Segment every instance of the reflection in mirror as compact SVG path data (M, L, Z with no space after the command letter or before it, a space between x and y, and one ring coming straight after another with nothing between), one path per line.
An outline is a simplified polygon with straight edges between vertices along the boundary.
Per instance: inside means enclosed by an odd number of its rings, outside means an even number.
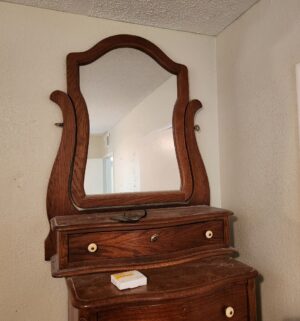
M93 63L85 66L80 66L80 87L88 109L90 125L90 134L88 156L85 174L84 186L86 194L98 194L152 191L171 190L179 190L181 184L172 131L172 118L174 106L177 98L177 78L158 65L152 58L136 49L126 48L120 48L109 52Z

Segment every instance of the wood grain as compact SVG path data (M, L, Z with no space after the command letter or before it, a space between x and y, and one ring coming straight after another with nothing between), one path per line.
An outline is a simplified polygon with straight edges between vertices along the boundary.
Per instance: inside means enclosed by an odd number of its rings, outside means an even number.
M76 131L75 116L72 103L68 95L60 91L55 91L50 96L51 100L57 104L61 109L63 116L63 122L64 122L60 146L53 166L48 186L47 195L47 213L49 221L54 217L60 215L69 215L79 213L74 207L69 196L69 181L72 161L75 143L75 135ZM48 261L54 253L55 255L56 239L51 230L45 242L45 257Z
M98 317L99 321L166 321L182 320L195 321L203 320L212 321L223 321L227 319L225 316L225 309L229 306L233 306L235 311L233 320L238 321L243 321L247 320L247 294L245 285L241 284L229 286L218 289L213 293L209 295L198 296L188 299L175 300L167 304L147 305L132 307L124 307L117 309L98 313Z
M219 247L224 247L223 220L209 222L190 224L181 226L142 230L127 231L105 232L84 233L80 234L73 234L69 236L69 262L74 262L104 260L108 258L134 258L146 256L150 256L154 259L162 254L180 251L188 249L213 245L219 245ZM93 253L89 253L87 248L90 243L96 243L99 249ZM205 237L205 232L210 229L214 234L210 240ZM150 237L157 236L157 240L152 242Z
M249 321L257 321L257 313L256 294L256 279L249 279L248 282L248 297L249 315Z
M148 228L168 226L172 226L203 221L219 219L233 215L233 213L225 209L217 208L206 206L183 206L179 207L175 207L154 209L147 209L147 216L145 217L137 223L128 223L126 224L111 220L114 217L118 217L121 213L113 211L102 213L94 213L82 215L62 216L57 216L51 219L51 227L53 231L68 231L76 233L80 231L85 231L90 232L94 230L122 230L144 228ZM135 214L135 211L131 211L127 214Z
M51 260L52 277L68 277L78 275L83 275L95 273L110 272L156 268L160 267L161 268L183 264L208 257L229 255L236 256L237 252L232 248L222 248L210 246L209 248L203 246L200 251L196 248L183 251L179 251L171 254L163 254L153 260L152 256L133 259L123 259L119 258L118 260L109 259L102 261L100 265L98 261L92 262L75 262L67 266L69 267L60 266L58 256L54 255Z
M148 303L155 304L181 298L186 298L198 295L208 295L214 292L222 286L226 287L229 283L233 284L240 283L247 287L247 280L256 276L257 272L248 266L229 257L212 257L198 261L169 267L141 270L148 278L149 282L146 286L123 291L119 291L110 281L110 273L102 273L71 277L67 279L67 284L71 294L72 305L78 308L100 309L104 310L118 307L119 305L126 304L126 306L144 304Z
M122 269L131 266L141 267L164 266L197 259L208 252L229 247L229 231L228 218L232 213L222 209L213 208L206 206L188 206L178 208L152 209L147 211L147 216L136 223L121 223L112 219L121 213L116 212L55 217L51 221L53 232L57 233L57 256L53 259L52 272L54 276L70 275L70 273L91 273L95 271L100 271ZM95 243L99 249L91 254L87 248L90 243ZM207 239L205 234L209 230L214 233L212 239ZM155 242L151 242L151 238L155 234L158 238Z
M208 179L204 163L201 156L196 139L194 127L194 121L196 112L202 107L201 101L196 100L192 100L188 105L186 114L185 119L186 125L185 129L187 150L188 150L189 157L193 180L193 191L190 199L188 204L203 204L210 205L210 192Z

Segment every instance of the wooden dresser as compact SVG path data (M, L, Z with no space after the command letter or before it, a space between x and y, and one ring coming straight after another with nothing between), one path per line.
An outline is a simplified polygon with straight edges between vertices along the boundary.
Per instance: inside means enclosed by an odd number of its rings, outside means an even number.
M47 205L50 231L45 243L46 259L51 261L53 277L64 277L67 283L69 299L69 321L224 321L228 319L236 321L256 321L256 296L255 285L257 274L255 270L235 259L237 253L230 246L230 211L209 207L209 185L204 165L197 146L195 135L194 115L201 105L197 100L189 101L188 94L187 67L174 62L152 43L142 38L128 35L118 35L103 40L86 52L68 54L67 61L68 93L55 91L50 98L62 108L64 120L61 144L53 168L48 188ZM159 65L177 77L177 97L172 118L174 141L181 182L180 190L86 195L84 188L84 179L89 140L89 114L79 86L79 67L89 64L116 48L131 48L140 51L154 59ZM110 282L110 275L116 271L140 270L147 277L148 285L121 291Z

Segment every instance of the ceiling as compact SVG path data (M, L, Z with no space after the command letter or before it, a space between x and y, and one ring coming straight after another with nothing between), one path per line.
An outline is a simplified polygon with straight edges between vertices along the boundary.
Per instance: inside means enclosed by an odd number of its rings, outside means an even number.
M229 25L259 0L5 0L8 2L49 9L95 17L132 23L157 27L197 33L209 35L216 35Z

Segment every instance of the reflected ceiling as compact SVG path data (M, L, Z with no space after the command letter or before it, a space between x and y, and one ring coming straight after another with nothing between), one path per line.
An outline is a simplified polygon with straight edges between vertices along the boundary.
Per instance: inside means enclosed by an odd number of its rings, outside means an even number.
M80 67L80 87L87 104L90 118L94 120L90 124L90 130L92 134L102 134L110 129L136 106L172 76L172 74L166 71L151 58L147 55L138 50L126 48L120 48L112 51L106 54L91 64Z

